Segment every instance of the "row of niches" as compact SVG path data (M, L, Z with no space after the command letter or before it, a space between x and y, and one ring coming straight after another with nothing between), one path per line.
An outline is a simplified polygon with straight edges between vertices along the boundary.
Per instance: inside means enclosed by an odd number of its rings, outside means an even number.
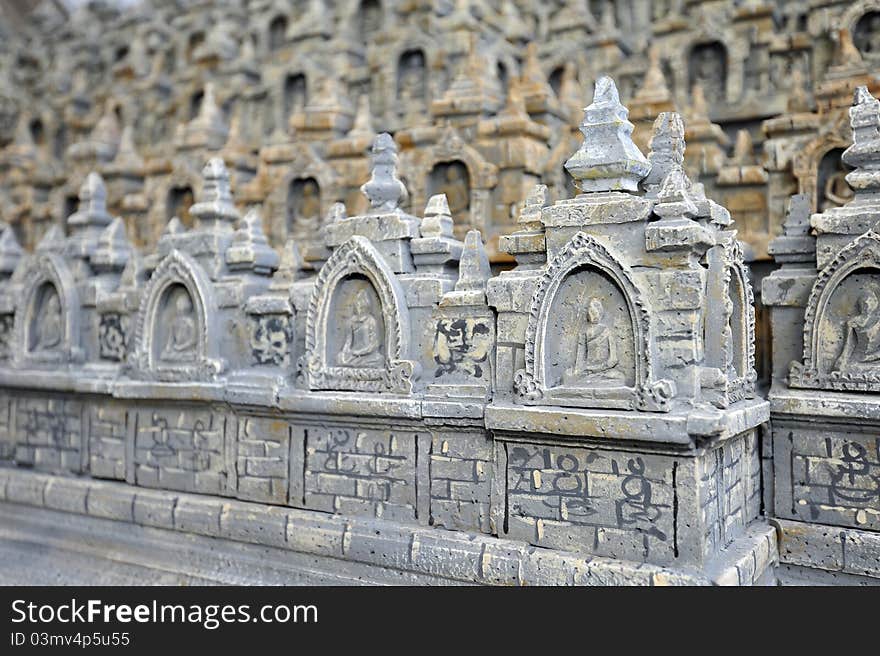
M727 210L707 198L682 170L684 123L675 112L659 117L647 159L631 140L632 129L612 79L600 78L581 127L585 141L565 165L583 193L551 204L546 186L536 186L515 217L519 229L501 237L500 247L518 262L514 269L493 276L479 230L456 240L450 200L444 192L431 196L420 218L400 209L406 190L398 174L397 144L384 132L372 144L370 178L360 187L371 208L365 213L347 217L343 204L334 204L313 245L303 253L291 239L280 255L269 246L257 206L240 215L233 201L229 172L220 157L209 160L202 171L201 192L190 209L191 229L173 217L153 253L139 254L127 240L124 223L106 212L106 189L99 175L91 173L80 191L80 209L68 218L69 235L53 229L30 256L23 254L8 228L0 241L4 275L0 311L6 371L43 370L125 386L130 383L250 391L268 402L283 391L333 391L485 401L505 397L526 405L551 405L663 412L706 404L725 407L754 395L754 308L747 268Z

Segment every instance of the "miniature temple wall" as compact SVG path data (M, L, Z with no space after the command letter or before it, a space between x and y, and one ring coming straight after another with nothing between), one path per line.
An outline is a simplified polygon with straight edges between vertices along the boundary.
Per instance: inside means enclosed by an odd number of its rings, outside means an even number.
M773 580L774 534L762 517L760 428L768 419L768 404L754 395L754 311L743 255L725 209L707 198L683 171L684 129L678 114L663 114L657 122L648 160L638 150L613 80L601 78L581 126L586 142L602 145L603 163L582 147L565 164L583 193L551 204L545 187L537 185L517 215L517 228L498 242L517 263L512 270L493 277L481 232L471 230L459 241L445 193L431 195L419 216L400 208L407 192L399 176L397 144L386 132L372 140L370 176L361 188L369 208L350 217L342 204L331 204L313 244L303 250L291 239L279 254L270 246L257 208L241 215L234 202L230 171L219 157L208 159L191 209L192 228L173 218L150 254L131 249L122 221L108 216L101 177L89 175L67 235L51 233L33 256L22 253L9 229L0 238L0 315L11 315L12 342L0 369L0 457L12 468L117 482L96 496L95 503L117 504L117 490L155 489L158 494L203 495L184 505L177 530L211 534L216 518L205 511L214 497L388 523L382 526L445 528L610 562L643 564L740 584ZM50 253L65 265L63 280L26 277ZM78 292L57 303L66 284Z

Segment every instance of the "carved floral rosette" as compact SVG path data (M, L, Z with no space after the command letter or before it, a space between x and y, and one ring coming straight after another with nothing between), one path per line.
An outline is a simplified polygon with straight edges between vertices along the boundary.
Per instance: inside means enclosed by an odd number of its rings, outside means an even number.
M339 390L409 394L412 390L412 381L418 374L418 363L408 359L410 334L409 317L404 293L390 268L368 239L361 236L354 236L337 248L321 269L315 281L308 307L304 354L299 367L309 390ZM328 332L331 320L331 307L337 286L353 276L364 276L378 295L384 327L384 364L380 366L340 366L328 360Z
M131 375L137 378L170 382L197 381L211 381L225 369L225 360L220 357L218 340L211 326L211 317L217 317L217 309L211 284L199 265L192 257L175 249L161 261L153 273L143 292L135 324L135 347L129 361ZM157 315L169 289L178 285L185 288L191 300L196 321L197 341L193 361L175 363L165 361L157 357L156 334Z
M674 382L666 379L653 380L650 353L650 318L637 287L628 268L603 245L593 237L579 231L550 262L536 285L531 301L525 343L525 368L515 372L514 388L517 402L528 405L557 405L599 408L615 408L651 411L668 411L675 392ZM635 384L601 388L574 388L565 388L548 384L545 369L545 354L548 320L561 285L567 277L584 268L590 268L607 276L618 288L626 302L634 340ZM601 393L592 395L594 389Z
M72 272L61 256L55 253L37 253L22 270L16 271L16 278L22 282L22 290L17 304L13 326L12 341L13 359L17 366L24 367L31 365L83 362L85 355L80 343L80 330L79 321L80 303ZM33 315L39 310L40 293L47 285L52 287L60 302L61 338L57 346L44 350L31 350L33 340L31 332L40 318Z
M820 364L822 336L819 325L828 310L829 303L841 284L852 274L862 272L880 274L880 235L872 230L857 238L839 251L836 257L820 271L814 284L806 307L804 319L804 347L803 362L791 362L788 385L793 388L820 389L851 391L880 391L880 365L860 371L824 371Z

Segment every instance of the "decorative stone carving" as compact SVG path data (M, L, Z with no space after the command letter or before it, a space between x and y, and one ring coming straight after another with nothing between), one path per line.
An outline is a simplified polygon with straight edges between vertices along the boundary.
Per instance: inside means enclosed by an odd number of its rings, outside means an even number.
M547 266L546 270L537 282L530 307L525 346L525 368L517 372L515 386L519 402L666 411L676 390L670 381L653 379L649 354L651 329L647 309L628 269L602 244L584 233L577 233ZM570 331L567 326L578 326L580 331Z
M135 325L135 348L132 361L135 376L162 381L182 381L211 380L225 369L225 363L216 350L217 339L213 333L215 329L211 318L217 309L212 286L199 265L187 254L174 250L157 266L144 290Z
M413 377L418 375L418 366L409 358L409 315L403 292L393 273L367 238L354 236L335 250L318 274L310 297L306 327L304 369L309 389L328 389L385 392L407 394L411 393Z

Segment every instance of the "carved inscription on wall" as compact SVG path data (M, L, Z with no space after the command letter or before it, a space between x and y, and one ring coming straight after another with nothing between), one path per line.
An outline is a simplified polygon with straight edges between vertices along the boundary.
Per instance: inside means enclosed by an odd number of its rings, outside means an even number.
M203 493L219 494L226 492L225 415L205 409L142 408L137 411L135 446L135 471L137 484L142 486Z
M364 515L411 522L416 518L416 482L417 434L401 431L327 426L329 427L309 427L305 432L305 469L304 492L306 507L345 514Z
M439 378L447 375L464 374L471 378L488 380L491 374L489 359L493 345L492 340L493 328L491 319L475 318L459 318L449 319L445 318L437 321L433 353L436 366L434 377Z
M677 550L673 511L676 502L672 476L673 464L671 458L613 451L507 443L507 522L509 535L537 545L641 561L668 562L674 560Z
M82 467L81 459L82 443L82 402L56 397L41 396L22 397L15 404L16 461L49 470L60 469L67 471L80 471Z
M778 464L776 511L779 515L806 521L880 531L880 439L875 428L866 427L864 432L836 432L832 429L798 427L781 427L781 439L774 440L774 458Z

